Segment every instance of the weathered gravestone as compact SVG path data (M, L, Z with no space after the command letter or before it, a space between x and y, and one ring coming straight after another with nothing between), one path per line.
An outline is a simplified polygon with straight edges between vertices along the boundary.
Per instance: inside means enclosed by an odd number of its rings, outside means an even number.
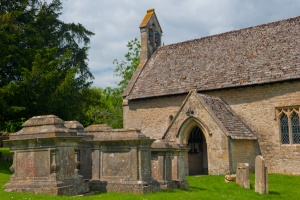
M228 174L230 175L225 175L225 181L226 183L231 182L236 182L236 174Z
M250 189L250 185L249 170L249 163L239 163L237 164L236 177L236 183L240 185L240 186L245 188Z
M269 193L268 186L268 173L266 165L265 167L265 162L263 157L259 155L258 155L255 160L255 192L257 192L261 194L267 194Z

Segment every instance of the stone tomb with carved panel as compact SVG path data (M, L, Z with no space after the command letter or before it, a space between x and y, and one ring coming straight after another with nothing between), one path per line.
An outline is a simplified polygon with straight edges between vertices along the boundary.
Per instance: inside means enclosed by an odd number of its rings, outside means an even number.
M6 191L40 193L58 195L74 195L89 192L88 184L82 181L82 177L78 173L78 158L77 151L78 143L82 138L81 136L77 136L76 132L65 127L63 120L53 115L48 115L46 116L32 117L23 124L23 128L18 132L10 134L7 145L14 154L13 157L13 164L10 169L13 173L9 181L4 187Z
M143 135L140 131L136 130L112 129L106 125L92 125L84 129L87 134L94 135L94 139L90 141L93 145L92 158L93 163L92 166L92 178L90 182L90 187L91 191L95 191L108 192L112 191L121 192L128 192L140 194L156 191L159 187L156 185L151 176L151 144L155 141Z

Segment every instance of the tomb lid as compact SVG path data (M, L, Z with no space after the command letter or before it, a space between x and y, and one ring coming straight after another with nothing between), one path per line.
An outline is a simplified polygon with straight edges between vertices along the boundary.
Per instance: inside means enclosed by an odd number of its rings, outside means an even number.
M78 135L83 135L85 134L84 130L84 126L80 123L77 121L65 121L64 124L64 126L72 130L76 131Z
M31 118L25 122L24 122L22 126L23 128L19 131L15 133L11 133L9 139L10 140L21 140L32 139L43 138L64 137L73 137L77 136L77 132L64 126L64 121L58 117L54 115L45 115L43 116L36 116Z
M48 125L63 125L64 123L64 121L58 117L54 115L44 115L42 116L35 116L31 118L22 124L22 127L41 126Z
M151 139L140 132L142 131L135 129L113 129L105 124L100 124L102 125L92 125L86 128L85 127L85 132L88 134L94 135L94 141L117 141L132 140L147 139Z
M179 144L177 144L173 142L164 141L160 140L156 140L152 143L151 147L154 151L155 149L159 150L163 150L164 149L169 150L176 149L180 150L178 149L184 150L186 149L187 151L187 147L183 146Z
M91 125L87 127L83 130L85 130L85 132L96 132L108 130L112 130L113 129L109 126L105 124L98 124L94 125Z

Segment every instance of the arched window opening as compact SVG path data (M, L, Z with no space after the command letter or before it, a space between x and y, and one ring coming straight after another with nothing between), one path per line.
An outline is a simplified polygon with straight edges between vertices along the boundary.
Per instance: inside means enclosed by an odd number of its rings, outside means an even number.
M292 131L293 143L296 144L300 144L300 131L299 116L297 113L293 113L291 117Z
M288 118L286 114L282 114L282 116L280 118L280 124L281 134L281 138L282 144L288 144L290 143L289 138L289 131Z
M149 34L148 38L150 46L153 48L154 46L155 41L154 40L154 35L155 31L154 33L153 29L149 28L149 33L147 34Z
M155 42L155 48L159 48L157 47L161 46L161 38L160 40L161 37L159 33L157 32L156 31L154 36L156 37L154 38Z

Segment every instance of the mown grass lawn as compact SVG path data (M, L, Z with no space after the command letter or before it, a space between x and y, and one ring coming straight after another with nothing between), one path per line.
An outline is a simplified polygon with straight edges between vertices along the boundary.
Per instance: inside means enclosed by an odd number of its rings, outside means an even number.
M224 183L224 175L214 176L192 176L186 177L190 184L190 188L186 190L179 190L165 191L143 195L108 193L100 193L88 196L79 196L67 197L65 196L61 197L46 195L38 195L22 193L4 192L3 185L9 180L10 174L9 168L12 164L8 162L0 162L0 200L32 200L43 199L48 200L80 199L78 200L107 199L131 199L145 200L160 199L164 200L173 199L229 199L227 200L242 199L277 199L300 200L300 192L299 188L300 184L300 176L293 176L269 174L269 186L270 194L266 195L261 195L254 192L254 174L251 174L251 189L245 189L240 187L234 183Z

